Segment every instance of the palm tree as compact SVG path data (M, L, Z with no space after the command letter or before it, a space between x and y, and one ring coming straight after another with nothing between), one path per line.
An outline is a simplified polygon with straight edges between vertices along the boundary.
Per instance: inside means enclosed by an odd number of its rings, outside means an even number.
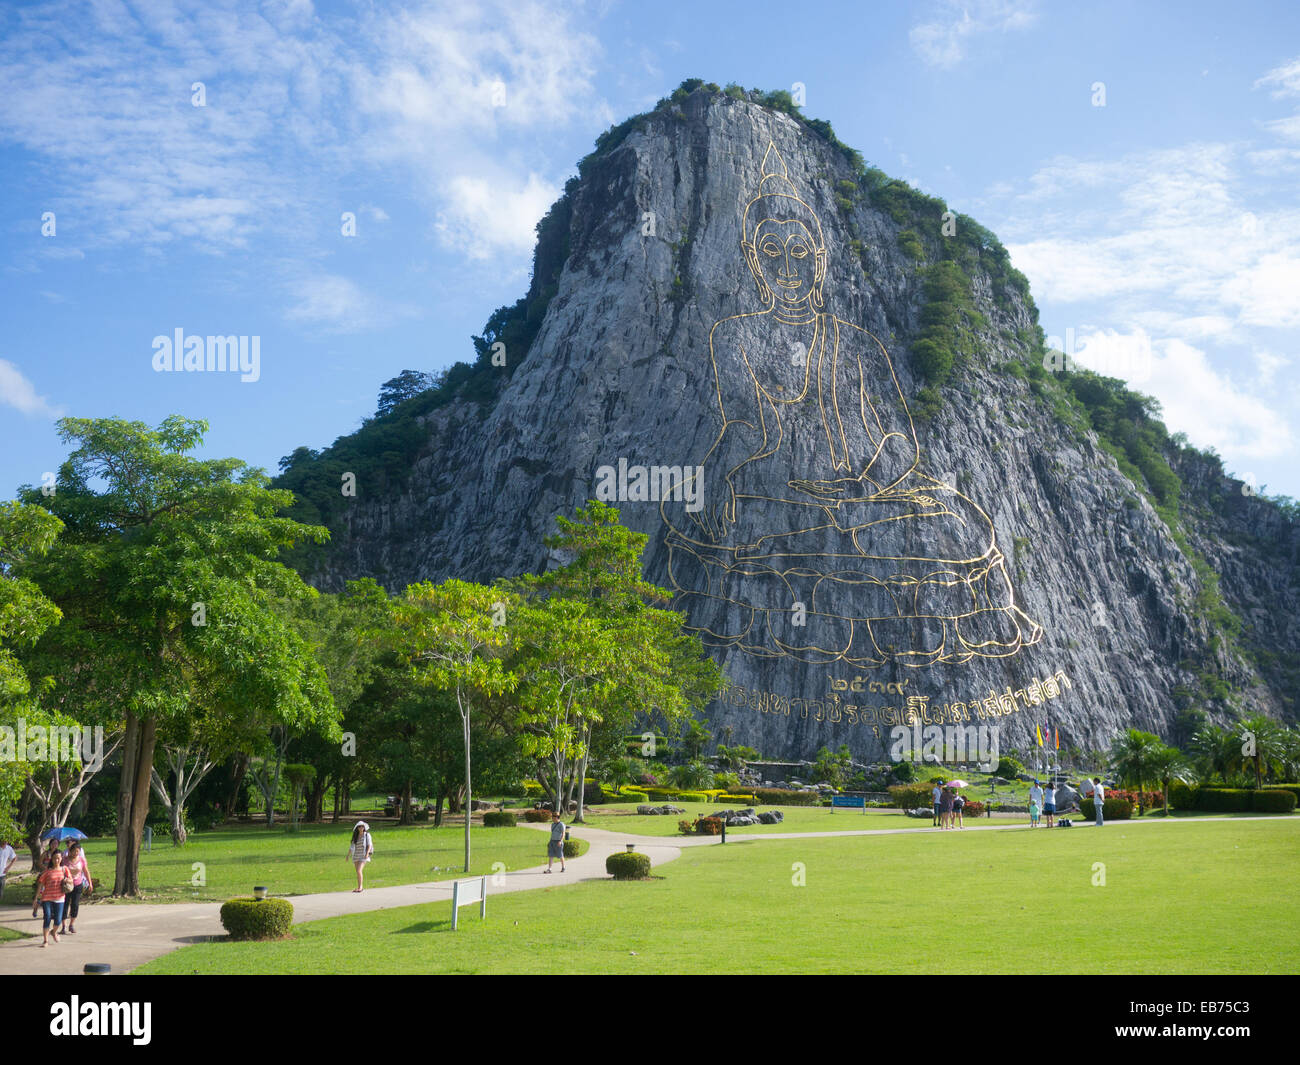
M1202 779L1211 780L1216 776L1226 780L1228 776L1242 765L1241 741L1232 731L1212 724L1208 724L1197 730L1190 745L1201 772Z
M1163 744L1157 736L1134 728L1130 728L1112 743L1111 757L1117 772L1125 782L1136 782L1139 795L1139 811L1141 811L1141 795L1145 780L1152 779L1152 760L1155 753Z
M1282 771L1283 756L1287 742L1286 729L1273 719L1257 714L1243 720L1239 723L1237 734L1241 739L1241 755L1254 769L1257 788L1262 788L1264 769L1271 773Z
M1167 818L1169 812L1168 797L1171 781L1177 779L1186 782L1190 773L1190 769L1181 751L1174 747L1160 743L1152 752L1148 764L1150 770L1161 783L1163 796L1164 814Z

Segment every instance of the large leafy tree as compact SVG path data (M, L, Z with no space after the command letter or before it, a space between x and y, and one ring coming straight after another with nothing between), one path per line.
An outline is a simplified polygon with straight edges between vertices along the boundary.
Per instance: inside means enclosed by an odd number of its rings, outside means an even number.
M43 558L24 563L22 574L34 580L70 621L45 633L36 650L91 673L85 684L91 693L119 692L123 731L114 895L139 894L138 865L160 722L194 714L194 677L204 677L227 704L248 706L290 722L332 712L326 679L308 644L272 606L275 601L315 594L276 555L298 540L324 540L327 532L277 515L292 503L290 492L270 490L264 473L236 459L198 459L189 453L201 446L208 423L172 415L155 428L119 419L62 419L58 424L60 438L74 449L60 470L53 495L45 499L28 487L23 500L42 503L65 524L64 534Z
M521 723L537 754L557 770L555 791L558 810L568 798L562 792L565 763L569 767L567 796L577 795L578 820L582 820L582 782L593 748L616 749L615 739L625 734L639 715L675 728L692 719L695 711L718 689L723 675L705 655L698 639L683 630L683 615L664 608L672 593L643 579L641 559L648 537L622 526L617 509L592 499L571 518L557 516L557 532L545 541L562 563L545 574L524 577L513 583L530 605L519 615L524 628L519 643L526 648L528 681L521 695Z
M0 504L0 723L14 727L19 719L34 720L39 713L29 697L32 687L28 673L15 653L31 647L45 631L58 622L61 612L33 582L16 575L15 567L48 551L62 528L62 522L38 505L7 501ZM17 838L20 828L12 819L12 812L28 781L28 767L16 761L0 760L0 834L7 838Z

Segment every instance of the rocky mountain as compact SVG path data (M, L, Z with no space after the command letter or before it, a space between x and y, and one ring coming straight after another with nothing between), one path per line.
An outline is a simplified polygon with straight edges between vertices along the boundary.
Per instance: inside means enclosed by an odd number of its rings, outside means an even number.
M1245 710L1294 720L1300 688L1300 525L1294 508L1247 494L1217 460L1168 437L1150 402L1101 377L1072 371L1045 347L1027 284L987 229L864 164L825 124L804 119L785 97L688 82L653 110L607 132L541 225L531 291L514 308L502 308L475 342L479 358L326 451L290 455L279 482L300 496L299 517L331 524L332 545L294 560L317 586L337 591L348 578L374 576L391 589L448 575L480 580L544 568L554 516L596 497L616 504L626 524L648 534L646 576L668 587L734 685L707 709L714 732L774 757L811 757L821 746L847 743L859 760L879 756L898 722L999 725L1002 750L1035 744L1035 724L1059 730L1062 747L1097 748L1130 724L1170 736L1178 711L1199 707L1220 720ZM356 473L356 496L339 493L343 472Z

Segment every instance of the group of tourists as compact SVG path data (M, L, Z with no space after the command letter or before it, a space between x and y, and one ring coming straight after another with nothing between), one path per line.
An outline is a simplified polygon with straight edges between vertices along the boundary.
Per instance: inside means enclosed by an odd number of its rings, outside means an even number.
M1056 803L1056 788L1054 782L1049 780L1045 789L1036 778L1029 792L1029 805L1030 827L1042 827L1042 820L1045 816L1046 827L1050 828L1055 827Z
M964 828L963 815L965 800L956 787L936 783L932 791L934 826L943 829Z
M58 839L51 839L38 861L39 874L36 881L32 909L32 917L43 915L42 948L52 941L57 944L61 934L76 934L75 922L79 914L79 906L82 896L93 893L93 884L84 850L80 842L75 840L69 842L66 851L61 850ZM0 857L4 854L6 848L13 853L6 843L0 846ZM0 876L0 891L4 881Z

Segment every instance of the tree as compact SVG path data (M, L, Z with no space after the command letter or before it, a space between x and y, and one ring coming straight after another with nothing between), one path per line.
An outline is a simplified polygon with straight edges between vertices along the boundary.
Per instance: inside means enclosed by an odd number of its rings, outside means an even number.
M1243 719L1235 730L1241 741L1241 753L1244 760L1253 768L1256 788L1262 788L1264 775L1284 775L1283 765L1287 748L1287 730L1279 722L1259 714Z
M1113 763L1122 780L1127 783L1135 783L1139 792L1139 808L1141 804L1140 796L1145 782L1154 778L1153 763L1156 754L1164 745L1155 735L1130 727L1112 743L1111 755Z
M834 788L842 788L852 770L852 758L851 751L847 744L841 744L836 752L832 752L826 747L821 748L811 770L814 781L830 783Z
M377 416L381 417L389 413L402 403L434 387L436 382L434 375L425 372L406 369L397 376L383 383L378 399Z
M618 510L592 499L571 518L557 516L557 532L544 541L564 562L543 575L523 577L512 584L541 613L520 615L532 634L519 642L529 647L529 678L521 701L540 716L522 722L530 735L543 735L542 722L550 722L549 738L544 745L553 760L559 754L563 765L571 764L568 793L584 778L592 749L618 750L621 739L638 715L672 725L688 719L723 683L721 672L704 654L698 638L683 631L683 615L654 605L671 602L671 593L643 579L641 558L648 538L621 525ZM548 615L551 623L567 630L578 643L565 648L546 627ZM583 820L582 789L577 787L577 820ZM557 793L557 803L564 804L565 796ZM564 696L563 713L557 700ZM556 604L558 599L578 606Z
M124 719L114 895L137 895L139 851L146 819L160 722L192 713L193 678L206 677L230 699L289 721L331 705L324 675L307 646L272 607L273 601L315 594L275 556L298 540L324 540L328 532L276 516L293 502L289 492L269 490L264 473L232 458L199 460L187 454L202 444L208 423L172 415L156 428L119 419L63 419L57 424L62 441L77 445L59 472L54 495L44 499L32 488L22 490L26 502L42 502L64 522L65 533L43 559L24 563L24 571L64 613L65 622L46 633L35 647L94 673L87 690L124 692L117 709Z
M1149 771L1161 782L1164 813L1168 817L1168 796L1171 783L1174 779L1185 780L1190 771L1181 751L1174 747L1160 743L1151 751L1148 761Z
M701 758L705 749L708 745L712 738L712 734L705 725L693 717L685 723L685 728L680 740L680 747L683 758L687 761L693 761Z
M464 872L469 873L471 858L470 826L472 809L471 766L471 715L476 703L514 688L516 680L502 659L510 644L504 620L511 605L506 590L450 579L436 586L428 581L410 585L395 606L395 618L402 631L399 640L419 681L439 690L453 692L462 724L465 776Z
M675 787L685 790L705 790L711 788L714 782L714 772L708 764L701 760L696 760L672 767L668 775L669 782Z
M1233 731L1208 723L1198 730L1192 740L1191 749L1204 779L1213 780L1216 776L1226 781L1230 774L1239 770L1245 765L1241 751L1242 741Z
M720 744L716 747L716 755L720 764L724 769L738 772L744 769L749 762L759 760L759 753L756 749L741 745L730 747Z

